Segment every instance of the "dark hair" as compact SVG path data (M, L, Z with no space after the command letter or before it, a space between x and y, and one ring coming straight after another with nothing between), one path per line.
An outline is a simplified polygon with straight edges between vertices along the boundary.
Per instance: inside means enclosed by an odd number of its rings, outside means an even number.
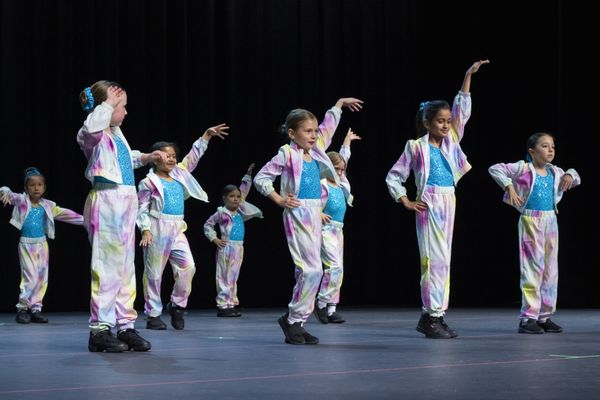
M527 139L526 148L527 150L532 149L536 146L541 137L547 136L551 137L553 140L555 139L553 135L549 133L545 132L538 132L533 134ZM529 162L533 162L532 161L531 155L527 152L527 154L525 160Z
M280 126L278 131L283 137L288 138L288 129L297 130L303 121L310 120L317 120L313 113L307 110L298 108L290 111L287 116L285 123Z
M176 153L176 157L179 153L179 148L177 144L173 142L159 141L160 142L155 142L150 148L151 153L157 150L160 150L166 147L172 147ZM155 168L155 164L151 162L149 165L151 168Z
M421 137L425 135L427 131L423 122L425 120L431 122L435 117L439 111L445 109L450 110L450 105L446 101L442 100L434 100L432 101L427 101L421 103L418 111L415 118L415 125L416 129L417 137Z
M90 114L96 106L100 104L107 99L108 88L112 86L119 88L124 90L123 86L117 82L105 80L100 80L93 84L91 87L87 88L80 92L79 99L82 109ZM91 93L92 97L91 99L89 95Z
M236 191L240 192L241 195L241 191L238 186L231 184L229 184L225 186L222 191L222 196L223 198L230 194L231 192Z
M26 186L28 182L32 177L36 176L40 176L45 182L45 178L41 173L36 167L29 167L24 170L24 185Z

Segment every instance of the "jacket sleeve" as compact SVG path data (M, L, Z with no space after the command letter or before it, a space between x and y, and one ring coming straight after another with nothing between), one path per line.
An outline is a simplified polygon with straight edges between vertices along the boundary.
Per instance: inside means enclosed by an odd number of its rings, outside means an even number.
M25 197L26 195L22 193L16 193L12 192L10 188L3 186L4 187L0 187L0 196L5 195L3 194L8 194L9 198L9 203L14 206L18 206L24 202L25 202Z
M319 126L319 132L316 143L322 150L326 150L330 145L341 118L342 111L339 107L334 106L327 111L323 120Z
M201 138L194 142L193 146L189 153L185 156L179 164L180 167L184 169L191 173L196 167L200 158L202 157L206 150L209 142Z
M346 169L349 160L351 156L351 153L350 146L344 145L342 145L339 152L340 156L342 157L346 164Z
M56 205L52 206L52 215L55 220L71 224L76 225L82 226L84 222L83 216L71 210L66 208L62 208Z
M103 134L103 130L109 127L114 108L105 102L103 103L97 106L87 117L77 135L77 142L88 159L94 146L101 140Z
M386 183L390 194L395 201L398 202L400 198L407 195L406 188L402 185L408 178L413 167L412 147L410 140L406 145L403 153L386 176Z
M519 175L525 166L525 161L520 161L516 163L498 163L493 165L489 167L488 171L491 176L498 185L505 191L506 187L513 184L513 179Z
M252 183L252 179L250 175L246 174L243 178L239 187L240 191L242 195L242 200L245 201L249 192L251 189Z
M256 188L262 195L267 196L275 190L273 184L277 177L282 174L286 161L285 151L282 148L268 163L264 165L254 178L254 184Z
M214 227L218 223L219 213L218 211L212 215L208 218L204 225L204 233L208 240L212 242L213 240L217 238L217 234Z
M152 190L148 184L147 179L143 179L138 186L138 191L137 195L138 199L138 209L137 214L136 223L139 229L142 233L147 230L151 230L150 210Z
M452 117L452 140L458 143L462 140L464 134L464 128L471 115L471 98L470 93L459 91L454 100L451 113Z

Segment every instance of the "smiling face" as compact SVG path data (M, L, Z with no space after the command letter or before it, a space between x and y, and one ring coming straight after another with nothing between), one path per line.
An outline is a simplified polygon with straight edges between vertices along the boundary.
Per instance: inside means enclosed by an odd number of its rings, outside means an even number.
M297 125L299 126L295 129L289 129L288 134L289 138L296 143L299 147L303 149L305 153L309 151L315 145L317 137L318 129L318 125L317 120L313 119L306 119Z
M548 135L544 135L539 137L534 147L528 149L528 153L529 153L535 165L540 167L552 162L555 156L555 149L554 140L552 136Z
M238 190L234 190L223 196L223 201L225 205L226 208L231 211L236 211L238 208L240 204L241 200L241 192Z
M175 149L171 146L166 146L159 149L167 154L167 158L166 162L161 160L155 162L155 167L158 174L163 173L161 174L167 175L174 169L177 163L177 155Z
M44 177L38 175L29 177L25 185L25 190L29 197L32 203L37 203L42 197L45 192L46 188L45 181Z
M437 142L441 142L450 132L452 119L450 110L445 108L437 111L434 117L430 120L424 120L423 123L430 135L430 138Z

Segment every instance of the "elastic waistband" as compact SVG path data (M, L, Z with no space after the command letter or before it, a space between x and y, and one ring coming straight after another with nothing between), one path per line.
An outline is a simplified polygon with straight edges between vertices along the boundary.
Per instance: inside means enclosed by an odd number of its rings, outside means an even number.
M132 193L137 194L135 186L127 185L123 185L107 183L99 182L95 182L93 185L93 190L100 191L111 190L115 191L119 193L126 194Z
M319 207L319 209L322 205L322 203L320 199L296 199L301 203L300 207Z
M228 240L227 245L230 246L243 246L244 241L234 240Z
M423 191L424 192L431 193L452 194L456 191L454 186L442 186L426 185Z
M542 217L546 217L555 216L556 214L554 210L538 210L524 209L521 215L541 218Z
M150 210L149 214L153 217L160 220L164 220L179 221L184 219L184 215L180 215L166 214L160 212L156 210Z
M21 236L19 241L21 242L19 243L42 243L47 241L47 240L46 236L38 237L27 237Z
M322 226L322 229L326 229L327 227L331 227L339 229L343 229L344 223L341 223L337 221L332 220L328 223L324 223Z

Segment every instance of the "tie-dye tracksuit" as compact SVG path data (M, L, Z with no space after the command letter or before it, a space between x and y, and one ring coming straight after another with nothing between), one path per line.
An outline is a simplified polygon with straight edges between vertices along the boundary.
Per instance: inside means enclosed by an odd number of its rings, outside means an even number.
M242 262L244 253L243 241L229 240L233 224L233 215L230 210L225 207L218 207L217 211L207 219L204 225L204 232L209 241L211 242L217 238L217 234L214 227L218 225L220 230L221 240L227 241L226 245L222 248L217 248L216 255L216 288L217 292L216 301L217 307L221 309L232 308L240 304L237 294L237 282ZM245 175L239 187L242 197L242 201L239 206L237 211L242 217L244 222L254 217L263 218L262 211L250 203L245 200L251 188L252 180L250 175Z
M292 299L288 306L289 310L288 323L305 322L313 311L315 299L322 276L322 268L320 252L321 246L321 211L322 205L320 199L299 199L302 205L292 209L283 209L283 222L289 249L295 266L295 283ZM274 191L273 183L281 174L280 195L285 198L291 193L297 196L300 186L303 164L303 157L304 151L293 142L288 145L282 146L279 151L258 173L254 179L254 184L260 193L267 196ZM329 158L325 153L330 144L340 119L342 111L339 107L333 107L327 111L323 121L319 127L319 131L315 145L309 152L312 159L316 160L319 167L321 179L331 177L337 184L341 183Z
M123 185L121 170L117 157L117 148L113 137L118 135L129 151L133 168L142 167L141 155L139 151L131 150L119 127L109 127L113 108L104 101L88 115L77 135L77 141L88 161L85 176L94 185L86 200L84 212L84 221L92 249L91 266L91 291L89 328L93 333L115 327L119 330L133 329L137 314L134 308L136 292L135 267L134 263L135 249L135 225L138 201L135 186ZM103 178L114 183L94 183L94 177Z
M387 175L386 182L391 196L399 203L400 198L407 195L406 189L403 185L413 170L417 190L417 199L427 204L428 209L416 214L417 237L421 262L421 294L423 311L434 317L443 316L448 307L450 280L451 249L455 212L455 202L454 187L433 186L427 184L430 168L429 133L416 140L408 140L403 153ZM463 175L472 169L459 144L463 137L464 127L470 116L471 110L471 101L470 94L459 91L453 102L451 114L454 126L448 136L443 139L440 150L451 169L455 186Z
M138 184L138 196L139 206L137 220L138 227L142 233L147 229L153 234L153 243L143 249L144 259L144 270L143 281L145 305L145 314L151 317L161 316L163 305L161 299L161 287L162 277L167 261L172 265L174 279L174 285L170 299L171 303L182 308L186 308L192 285L192 280L196 270L195 265L188 241L184 233L187 228L183 215L162 214L165 199L163 185L160 178L151 170L146 177ZM184 190L184 200L191 197L208 203L207 195L196 180L191 174L206 150L209 142L200 138L193 145L191 150L175 168L168 175L181 184Z
M37 237L29 237L21 236L18 246L19 259L21 271L20 292L19 299L16 305L17 310L30 310L34 312L41 311L43 299L47 288L48 280L49 255L46 237L54 240L55 232L54 220L60 221L76 225L83 225L83 216L69 209L59 207L54 202L41 198L40 204L45 214L45 236ZM21 229L32 207L29 197L26 193L18 194L13 192L7 187L1 187L0 195L8 194L10 204L14 207L10 223L21 231Z
M321 255L323 267L323 275L317 297L318 301L330 305L337 305L339 302L344 273L343 265L344 245L343 223L333 220L322 225L322 236ZM340 186L343 192L348 205L352 207L353 197L348 179L344 174L340 179ZM322 194L322 209L326 207L329 191L329 187L326 179L321 180ZM350 147L343 145L340 150L339 153L347 165L351 155Z
M526 209L526 205L534 187L537 174L532 163L521 161L514 163L501 163L491 166L488 171L494 180L504 189L512 184L518 196L524 201L522 206L515 206L521 214L518 225L520 270L520 283L522 295L522 303L520 319L531 319L544 321L555 312L556 308L558 280L558 242L557 205L564 193L559 187L561 180L566 173L573 177L572 188L580 184L581 180L578 174L574 169L570 169L565 172L559 167L549 164L549 168L554 177L553 197L554 201L554 210L545 211ZM509 193L505 192L503 198L504 203L510 204Z

